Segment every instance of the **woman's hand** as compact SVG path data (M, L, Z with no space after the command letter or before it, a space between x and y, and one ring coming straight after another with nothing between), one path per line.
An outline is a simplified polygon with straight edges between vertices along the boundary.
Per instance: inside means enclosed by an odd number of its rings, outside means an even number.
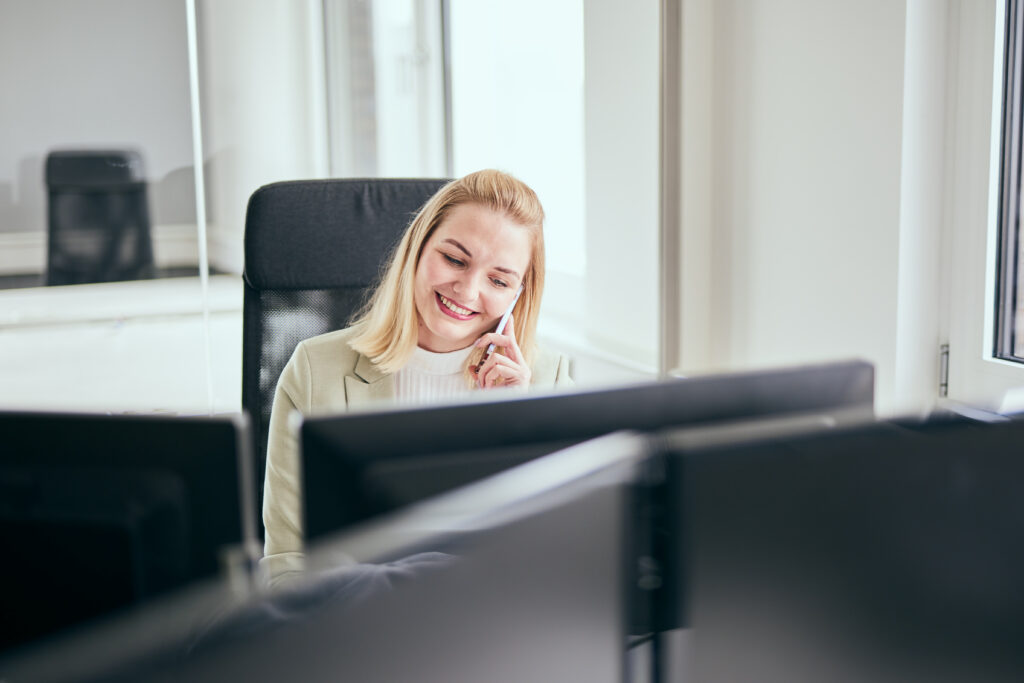
M529 386L532 374L524 359L520 348L515 337L514 318L510 316L504 329L506 333L500 334L493 332L485 334L476 342L476 346L485 348L492 343L504 349L504 354L497 353L497 348L477 371L477 383L480 388L492 388L498 386L516 386L524 388Z

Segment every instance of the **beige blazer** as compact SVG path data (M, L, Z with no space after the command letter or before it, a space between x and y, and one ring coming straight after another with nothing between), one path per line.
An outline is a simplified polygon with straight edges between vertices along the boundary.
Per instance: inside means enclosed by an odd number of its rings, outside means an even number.
M266 531L264 555L261 565L272 579L303 568L303 541L297 435L290 416L296 412L304 415L344 412L351 408L371 407L395 399L395 377L381 372L368 358L350 348L351 329L345 329L310 338L299 343L279 379L275 394L269 426L263 509L263 518ZM561 355L539 350L532 368L531 388L548 389L559 386L572 386L568 360Z

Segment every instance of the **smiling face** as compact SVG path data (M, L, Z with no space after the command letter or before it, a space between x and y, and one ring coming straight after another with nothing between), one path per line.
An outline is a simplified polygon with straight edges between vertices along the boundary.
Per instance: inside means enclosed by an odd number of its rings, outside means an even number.
M511 302L530 264L531 254L531 238L529 230L511 221L503 214L477 204L463 204L454 208L436 229L424 245L415 273L414 298L419 320L418 346L432 352L447 352L469 347L484 333L493 329Z

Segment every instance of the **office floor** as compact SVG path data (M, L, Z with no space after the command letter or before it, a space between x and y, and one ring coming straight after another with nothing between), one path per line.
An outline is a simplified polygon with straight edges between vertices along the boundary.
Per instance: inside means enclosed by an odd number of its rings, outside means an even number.
M190 414L226 413L241 410L242 281L238 275L214 275L209 278L209 338L207 342L200 282L197 277L162 278L154 280L56 287L32 287L0 290L0 408L23 409ZM574 358L574 375L579 386L620 384L650 379L649 375L619 366L580 347L542 338L544 344L567 352ZM208 352L211 370L208 378L206 356Z

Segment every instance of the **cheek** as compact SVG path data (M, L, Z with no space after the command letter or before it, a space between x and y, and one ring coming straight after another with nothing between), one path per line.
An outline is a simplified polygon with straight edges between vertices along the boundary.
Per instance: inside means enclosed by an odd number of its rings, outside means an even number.
M495 292L492 296L488 298L486 310L487 317L496 320L503 316L508 306L512 301L514 297L514 290L510 292Z
M424 308L429 302L432 297L432 287L429 276L429 270L422 261L415 273L413 290L413 294L416 307L422 313Z
M444 277L444 268L433 259L428 258L421 261L417 273L417 283L419 287L425 290L432 288L443 281Z

